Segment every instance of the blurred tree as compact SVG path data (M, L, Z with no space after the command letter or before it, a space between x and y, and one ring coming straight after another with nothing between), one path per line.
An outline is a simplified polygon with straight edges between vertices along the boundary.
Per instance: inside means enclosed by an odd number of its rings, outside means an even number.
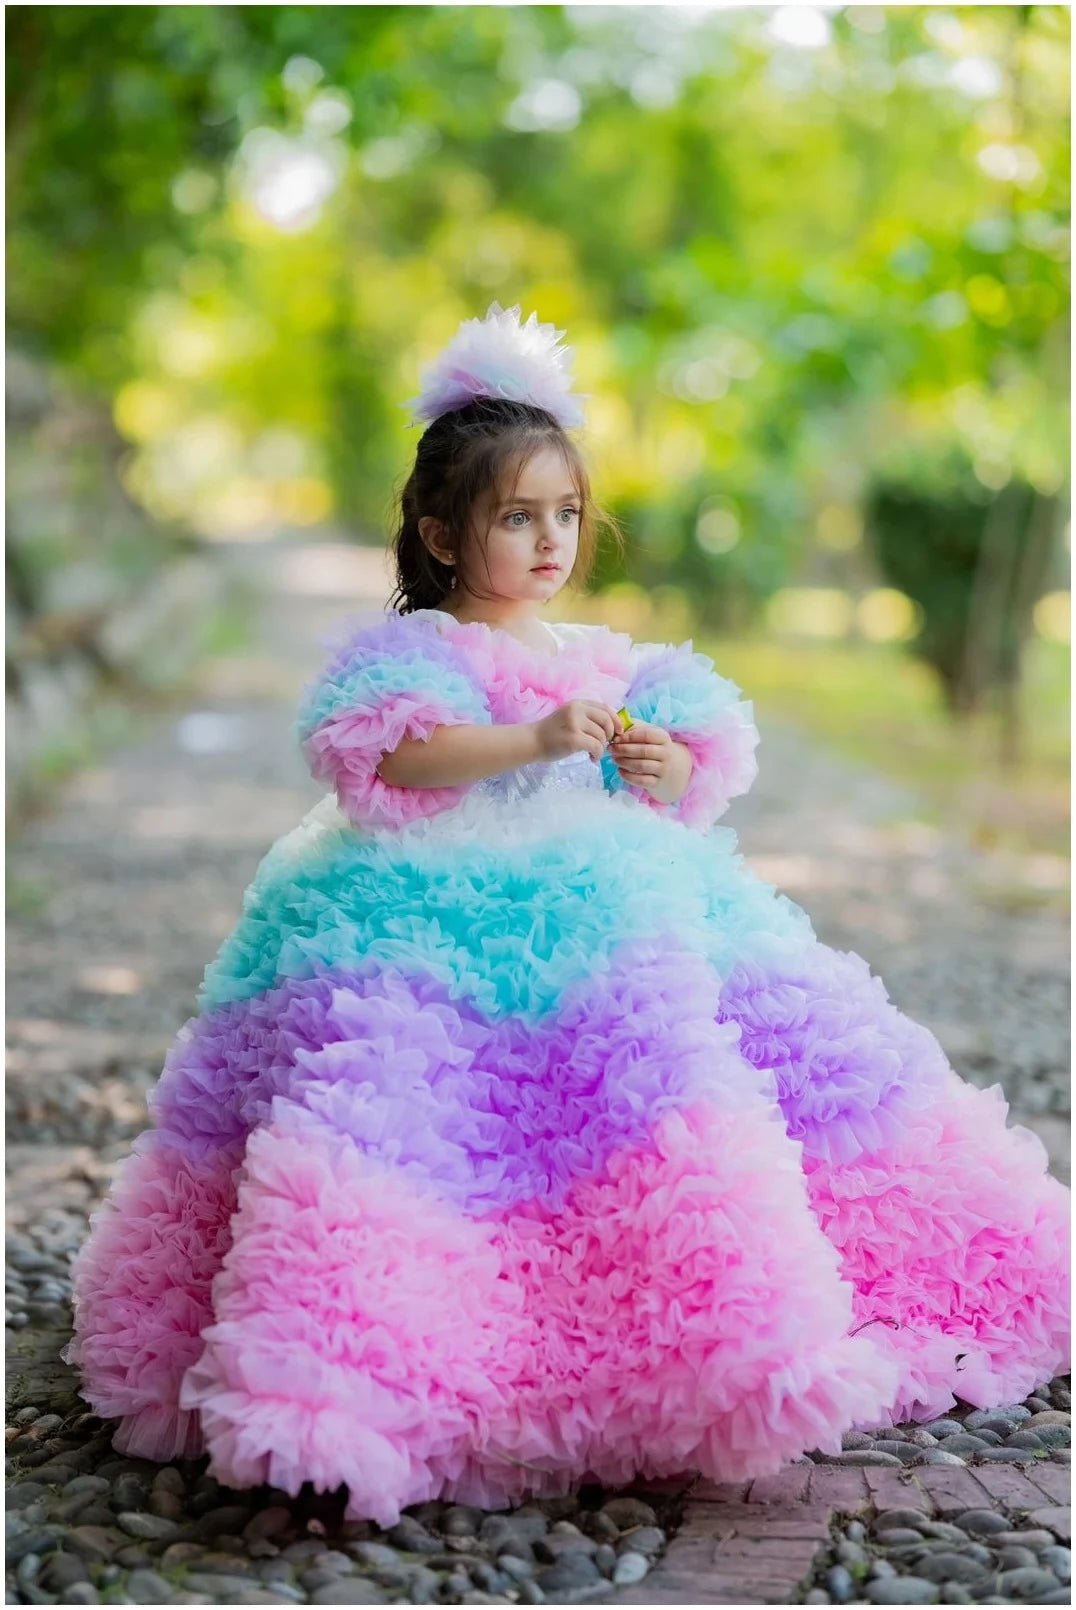
M1017 741L1013 705L1034 604L1047 585L1065 511L1057 497L1045 497L1022 480L1011 480L997 493L985 489L968 462L951 456L940 474L922 464L910 481L880 480L870 487L866 509L869 530L886 579L922 606L923 624L914 647L938 672L949 708L958 716L978 712L990 691L999 690L1008 714L1004 726L1003 756L1015 760Z

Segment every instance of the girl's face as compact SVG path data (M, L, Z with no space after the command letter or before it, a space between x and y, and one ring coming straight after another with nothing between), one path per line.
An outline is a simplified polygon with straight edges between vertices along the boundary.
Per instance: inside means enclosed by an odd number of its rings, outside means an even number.
M513 494L510 480L505 490L487 494L474 512L475 534L480 534L488 524L488 535L473 546L467 571L480 591L489 591L499 600L541 604L554 597L570 576L577 555L581 504L564 460L555 447L548 446L536 451L521 471Z

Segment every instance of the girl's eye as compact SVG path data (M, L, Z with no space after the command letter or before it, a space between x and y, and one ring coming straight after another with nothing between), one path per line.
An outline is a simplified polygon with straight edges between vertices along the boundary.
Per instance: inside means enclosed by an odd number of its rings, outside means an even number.
M579 510L573 506L566 506L559 512L562 514L566 513L572 517L578 516ZM510 513L505 517L510 521L514 521L517 514L526 518L526 511L518 510Z

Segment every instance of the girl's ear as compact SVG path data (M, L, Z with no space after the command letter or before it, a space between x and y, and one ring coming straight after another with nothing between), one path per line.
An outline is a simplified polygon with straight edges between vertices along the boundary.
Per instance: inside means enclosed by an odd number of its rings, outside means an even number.
M434 517L427 516L419 518L418 527L420 537L432 555L442 563L450 563L454 561L455 556L446 546L444 540L444 523Z

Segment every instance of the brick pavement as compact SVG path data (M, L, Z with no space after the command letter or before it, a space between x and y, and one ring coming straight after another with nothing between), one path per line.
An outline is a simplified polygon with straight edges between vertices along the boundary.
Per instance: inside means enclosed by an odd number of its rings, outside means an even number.
M965 1468L920 1466L900 1471L882 1468L791 1465L777 1475L738 1484L715 1484L700 1479L686 1488L682 1523L659 1564L640 1585L616 1595L619 1604L785 1604L798 1602L819 1552L827 1548L832 1522L896 1507L920 1509L929 1517L944 1519L973 1508L987 1508L1010 1515L1014 1522L1046 1527L1067 1543L1070 1537L1070 1471L1060 1464L1029 1464L1020 1468L989 1464Z

